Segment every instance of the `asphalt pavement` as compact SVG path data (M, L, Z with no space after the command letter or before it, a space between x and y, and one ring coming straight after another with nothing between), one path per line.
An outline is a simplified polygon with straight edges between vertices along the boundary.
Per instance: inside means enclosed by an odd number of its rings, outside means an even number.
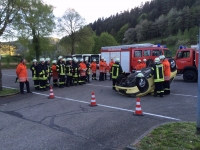
M32 94L27 93L23 95L20 94L8 97L0 98L0 150L14 150L12 149L22 150L27 149L32 150L69 150L119 150L123 149L128 145L132 143L147 131L153 127L166 122L189 121L196 121L196 117L197 83L187 83L183 81L182 77L178 76L171 85L171 95L161 98L148 95L140 98L142 110L145 116L134 116L133 111L135 110L136 100L135 98L123 96L112 90L112 82L108 80L102 82L96 81L83 85L68 87L62 89L58 88L54 88L53 90L55 97L54 99L48 99L49 91L43 92L34 91L31 77L30 79ZM14 69L3 70L3 86L13 88L19 88L19 83L14 83L16 78ZM92 92L94 92L98 106L94 107L89 107ZM31 74L29 71L29 77Z

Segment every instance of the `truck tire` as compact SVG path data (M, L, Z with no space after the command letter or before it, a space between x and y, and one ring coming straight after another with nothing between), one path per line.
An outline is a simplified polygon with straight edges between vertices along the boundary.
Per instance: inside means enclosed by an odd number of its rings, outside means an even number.
M197 73L195 71L191 70L188 70L183 73L183 78L185 82L196 82L197 80Z
M170 66L171 72L177 71L176 70L176 64L174 59L171 58L169 59L168 60L170 64Z
M144 92L148 89L149 85L148 80L144 77L137 77L136 80L136 85L140 91L140 92Z
M152 67L154 63L155 62L151 59L148 59L146 62L146 66L148 67Z

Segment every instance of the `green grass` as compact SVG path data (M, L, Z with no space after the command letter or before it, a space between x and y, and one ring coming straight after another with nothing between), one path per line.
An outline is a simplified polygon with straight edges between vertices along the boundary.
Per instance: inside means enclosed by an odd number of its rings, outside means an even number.
M12 89L4 88L2 89L4 90L0 91L0 96L4 96L18 93L20 91L16 89Z
M196 130L196 123L170 123L161 126L155 129L151 132L138 143L135 145L133 146L135 147L139 150L200 150L200 135L197 135L195 134Z

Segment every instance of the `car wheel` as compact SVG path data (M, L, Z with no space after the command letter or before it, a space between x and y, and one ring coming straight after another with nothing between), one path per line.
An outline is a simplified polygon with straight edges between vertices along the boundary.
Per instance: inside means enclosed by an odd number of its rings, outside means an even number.
M192 70L188 70L184 72L183 77L184 81L187 82L196 82L197 80L197 73L194 71Z
M146 66L148 67L152 67L154 63L155 62L151 59L148 59L146 62Z
M176 71L176 65L175 60L171 58L172 59L168 59L169 63L170 63L170 67L171 71L172 72Z
M127 78L124 74L121 74L117 77L116 81L116 85L120 85L123 80Z
M136 85L140 91L140 92L144 92L148 89L149 85L148 80L146 78L142 77L138 77L137 79L136 77Z

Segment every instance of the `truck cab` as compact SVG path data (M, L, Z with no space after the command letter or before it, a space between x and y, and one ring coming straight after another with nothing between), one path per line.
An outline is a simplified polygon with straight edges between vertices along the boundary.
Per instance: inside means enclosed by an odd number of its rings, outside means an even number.
M176 63L177 67L177 74L183 74L183 77L184 81L189 82L195 82L197 81L198 73L198 69L197 71L198 65L198 52L197 50L193 48L189 48L182 46L181 45L177 51L175 58Z

